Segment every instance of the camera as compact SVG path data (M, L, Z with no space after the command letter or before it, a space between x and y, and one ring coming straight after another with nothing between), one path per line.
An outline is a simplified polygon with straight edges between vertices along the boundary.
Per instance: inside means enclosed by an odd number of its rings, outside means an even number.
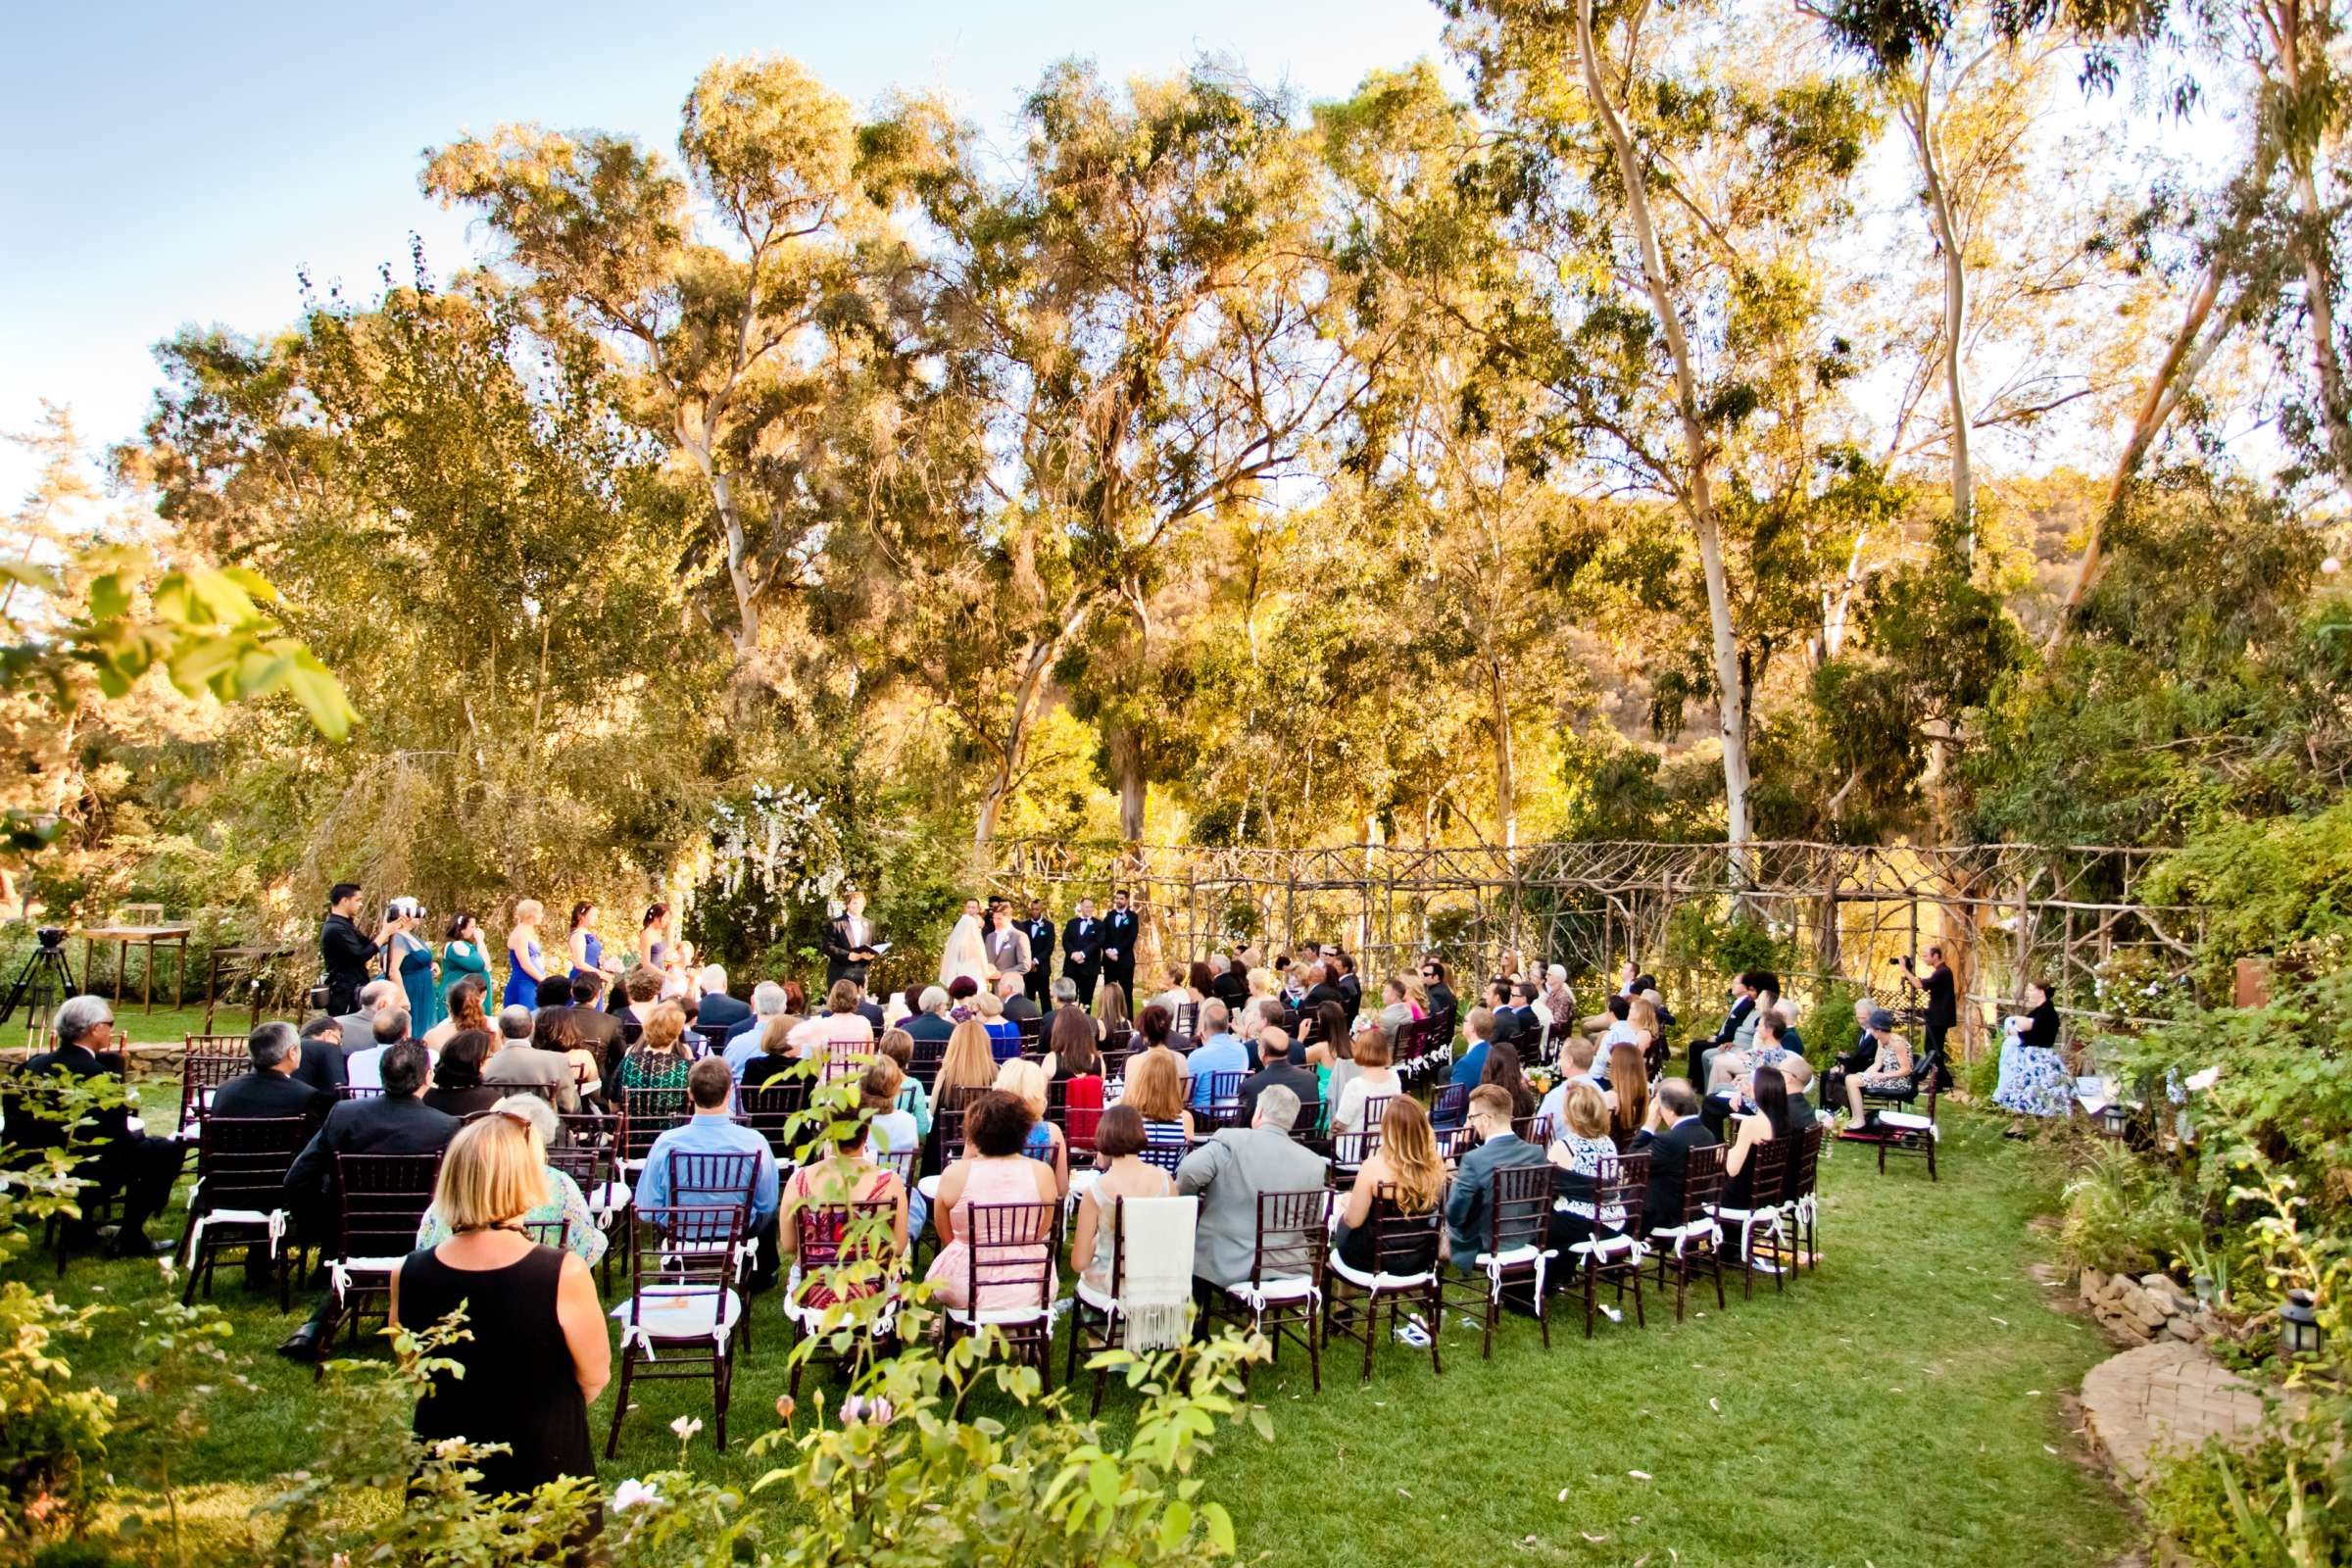
M40 949L49 952L62 951L67 937L66 928L54 926L45 926L38 929L36 934Z

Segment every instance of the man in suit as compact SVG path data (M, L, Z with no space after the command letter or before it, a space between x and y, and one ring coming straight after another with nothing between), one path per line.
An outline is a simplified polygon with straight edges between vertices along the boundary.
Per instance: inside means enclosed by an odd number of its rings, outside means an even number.
M360 989L367 984L369 970L394 927L389 923L372 939L359 931L357 919L364 899L361 885L341 881L331 887L319 938L327 1011L344 1014L358 1008Z
M379 1018L405 1003L405 993L398 983L389 979L379 978L368 982L357 991L356 1010L338 1016L336 1020L341 1027L340 1044L346 1058L360 1052L375 1048L375 1024Z
M823 950L828 961L826 984L828 988L843 978L850 978L862 988L866 984L869 964L878 956L873 947L876 937L875 928L864 917L866 899L862 889L851 888L845 896L843 913L832 920L823 943Z
M1024 993L1036 1010L1042 1013L1050 995L1052 956L1055 947L1056 933L1043 900L1031 900L1028 919L1019 923L1019 928L1028 942L1032 965L1023 978Z
M293 1071L296 1079L329 1095L336 1095L347 1082L346 1056L342 1049L342 1023L334 1017L321 1015L309 1020L303 1027L298 1049L298 1064Z
M1140 941L1140 910L1132 906L1129 890L1114 889L1111 908L1103 922L1105 931L1101 979L1119 984L1132 1011L1138 1004L1133 990L1137 945Z
M1000 904L991 907L987 917L990 923L984 946L988 966L999 977L1010 975L1026 978L1032 963L1030 940L1013 922L1008 908Z
M571 1020L584 1046L602 1059L618 1054L621 1048L622 1025L618 1017L604 1009L605 976L589 972L571 976L569 988Z
M857 1014L865 1019L878 1039L887 1026L884 1008L875 1001L871 993L860 988L854 1009Z
M1755 1005L1757 988L1755 974L1743 971L1733 981L1731 1005L1724 1022L1713 1037L1692 1039L1689 1052L1689 1077L1694 1083L1706 1083L1710 1061L1707 1054L1731 1045L1740 1035Z
M1211 991L1214 997L1225 1004L1229 1014L1246 1005L1250 995L1247 977L1235 959L1223 953L1213 953L1208 959L1211 972Z
M1516 1136L1512 1127L1512 1102L1509 1092L1498 1085L1481 1085L1470 1094L1466 1121L1481 1141L1460 1156L1446 1205L1448 1256L1454 1267L1468 1273L1475 1267L1474 1258L1490 1250L1494 1176L1507 1167L1544 1164L1544 1150Z
M580 1109L578 1074L566 1053L540 1049L534 1044L535 1020L530 1011L517 1004L502 1009L495 1021L500 1044L482 1067L483 1084L502 1087L543 1087L551 1092L552 1102L560 1113L574 1114ZM569 1014L577 1022L578 1012Z
M1788 1091L1788 1107L1790 1132L1800 1134L1820 1120L1819 1113L1809 1094L1815 1076L1811 1065L1800 1055L1790 1054L1783 1057L1778 1064Z
M696 1030L706 1036L723 1039L725 1033L752 1016L752 1009L746 1003L727 995L728 976L723 966L712 962L700 971L701 999L695 1021Z
M287 1193L307 1208L307 1233L330 1237L336 1224L335 1155L437 1153L446 1149L460 1125L457 1119L423 1104L419 1097L429 1066L429 1056L421 1045L407 1041L389 1048L381 1061L382 1096L339 1102L296 1159L286 1178ZM295 1360L316 1360L320 1341L338 1309L332 1290L323 1294L307 1322L278 1347L279 1353Z
M1092 899L1080 899L1075 916L1065 925L1061 939L1064 956L1062 977L1073 983L1076 999L1081 1006L1091 1006L1101 968L1105 932L1102 923L1096 916Z
M1309 986L1298 1007L1302 1014L1314 1016L1325 1003L1338 1005L1346 1012L1348 1004L1346 994L1337 982L1336 967L1329 959L1316 961L1309 969Z
M1648 1151L1651 1158L1642 1221L1647 1229L1677 1226L1683 1222L1684 1177L1691 1151L1718 1145L1721 1141L1703 1125L1697 1094L1686 1078L1663 1079L1653 1100L1650 1126L1642 1130L1633 1146L1636 1151Z
M1473 1088L1480 1084L1495 1026L1495 1015L1491 1008L1473 1007L1464 1024L1466 1049L1454 1064L1449 1080L1451 1085Z
M6 1106L7 1142L21 1153L36 1155L71 1146L77 1152L71 1168L76 1177L93 1185L92 1197L120 1196L121 1227L105 1253L111 1257L147 1257L172 1251L175 1243L148 1241L145 1223L165 1209L183 1162L184 1148L176 1137L149 1137L134 1110L122 1105L87 1110L88 1124L76 1127L32 1113L21 1093L11 1093ZM124 1060L115 1050L115 1023L111 1005L101 997L82 995L62 1003L51 1020L55 1049L32 1055L20 1070L21 1079L114 1080L119 1086L124 1079Z
M291 1024L275 1021L260 1024L248 1037L251 1071L221 1083L214 1092L209 1114L215 1118L284 1118L322 1114L332 1102L326 1094L297 1076L302 1054L298 1038Z
M1017 1023L1041 1017L1041 1010L1037 1003L1030 998L1025 989L1029 977L1006 975L1000 978L997 995L1002 999L1004 1015Z
M949 996L945 988L935 985L924 989L919 998L920 1012L903 1021L901 1026L912 1040L945 1042L953 1036L956 1025L947 1015Z
M1193 1265L1196 1298L1205 1302L1223 1295L1226 1286L1249 1279L1255 1259L1259 1196L1266 1192L1312 1191L1325 1186L1328 1161L1293 1141L1290 1131L1299 1118L1300 1102L1291 1090L1276 1084L1261 1091L1249 1128L1226 1128L1185 1157L1177 1170L1177 1195L1200 1198Z
M1490 1041L1495 1043L1519 1043L1519 1015L1512 1004L1512 987L1510 982L1495 979L1486 986L1483 1002L1492 1018Z
M1259 1057L1263 1065L1241 1083L1237 1104L1238 1120L1250 1122L1263 1091L1277 1085L1291 1090L1300 1104L1300 1125L1311 1133L1320 1121L1320 1090L1318 1076L1314 1069L1290 1059L1291 1042L1283 1029L1268 1027L1259 1036Z
M1537 1047L1544 1038L1545 1023L1537 1006L1541 989L1538 982L1526 978L1513 983L1511 1004L1514 1019L1513 1040L1520 1047L1523 1059L1534 1061Z

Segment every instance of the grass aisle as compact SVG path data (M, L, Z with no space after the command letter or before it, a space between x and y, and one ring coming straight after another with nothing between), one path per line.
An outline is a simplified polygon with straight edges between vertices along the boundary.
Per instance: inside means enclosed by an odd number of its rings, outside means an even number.
M1904 1160L1882 1179L1860 1146L1841 1146L1823 1168L1825 1270L1790 1287L1716 1312L1712 1298L1681 1327L1652 1310L1648 1332L1604 1324L1588 1344L1577 1314L1558 1309L1548 1356L1530 1322L1507 1318L1492 1363L1458 1318L1446 1330L1445 1376L1432 1379L1424 1352L1385 1346L1368 1389L1342 1346L1316 1398L1295 1347L1251 1384L1275 1423L1271 1446L1245 1429L1221 1433L1205 1479L1233 1513L1245 1550L1286 1568L1396 1568L1399 1563L1553 1562L1584 1564L1955 1564L2081 1568L2112 1557L2130 1535L2124 1510L2101 1479L2082 1465L2061 1402L2104 1348L2082 1321L2051 1311L2025 1270L2044 1250L2028 1222L2044 1199L2023 1150L2002 1142L1988 1118L1950 1112L1941 1184ZM214 1400L209 1431L173 1450L191 1527L224 1546L242 1542L248 1513L267 1477L313 1461L325 1401L308 1372L270 1353L295 1321L230 1284L225 1273L218 1299L237 1326L232 1356L255 1389ZM700 1437L691 1457L710 1473L748 1480L760 1471L740 1446L769 1426L786 1378L782 1328L769 1298L761 1303L757 1352L737 1378L732 1450L720 1457ZM606 1483L674 1463L671 1418L706 1411L708 1385L646 1388ZM120 1318L68 1356L139 1414L129 1326ZM76 1260L59 1295L70 1301L126 1301L147 1291L138 1266ZM126 1487L152 1472L152 1441L131 1433L116 1443L113 1470ZM600 1450L610 1402L590 1411ZM1115 1388L1107 1411L1133 1408Z

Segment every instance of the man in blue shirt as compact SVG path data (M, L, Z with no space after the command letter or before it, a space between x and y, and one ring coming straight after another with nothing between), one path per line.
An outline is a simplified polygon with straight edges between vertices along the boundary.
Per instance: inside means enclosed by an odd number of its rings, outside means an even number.
M1190 1104L1196 1112L1207 1110L1210 1102L1212 1073L1248 1073L1250 1068L1250 1054L1244 1041L1230 1030L1230 1012L1223 1002L1212 999L1201 1002L1198 1026L1202 1040L1186 1059L1185 1066L1191 1080Z
M777 1269L776 1228L779 1203L779 1172L765 1137L731 1117L732 1076L723 1058L706 1057L694 1063L687 1084L695 1114L686 1124L662 1132L653 1144L633 1196L637 1210L748 1203L747 1232L757 1238L760 1246L751 1287L761 1291L774 1283ZM750 1191L672 1190L669 1154L674 1153L757 1153L758 1159Z
M1466 1050L1456 1061L1449 1082L1453 1085L1474 1089L1482 1079L1494 1024L1494 1015L1491 1007L1479 1006L1471 1010L1464 1024Z
M762 981L755 988L752 999L753 1016L734 1026L726 1038L723 1055L735 1082L740 1083L745 1066L752 1060L763 1054L762 1035L767 1021L785 1011L789 997L781 986L771 981Z

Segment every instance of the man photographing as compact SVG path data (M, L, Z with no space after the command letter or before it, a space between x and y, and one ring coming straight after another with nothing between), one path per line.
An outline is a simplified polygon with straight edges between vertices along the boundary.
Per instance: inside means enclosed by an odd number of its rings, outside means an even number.
M386 919L372 940L361 932L356 921L364 900L361 884L340 881L332 886L319 939L326 995L324 1011L337 1016L357 1012L360 990L367 984L377 954L397 933L414 928L415 919Z
M1948 1032L1957 1024L1956 983L1940 945L1931 945L1926 952L1927 968L1923 975L1911 956L1903 956L1896 960L1925 993L1927 999L1924 1014L1924 1050L1940 1057Z

